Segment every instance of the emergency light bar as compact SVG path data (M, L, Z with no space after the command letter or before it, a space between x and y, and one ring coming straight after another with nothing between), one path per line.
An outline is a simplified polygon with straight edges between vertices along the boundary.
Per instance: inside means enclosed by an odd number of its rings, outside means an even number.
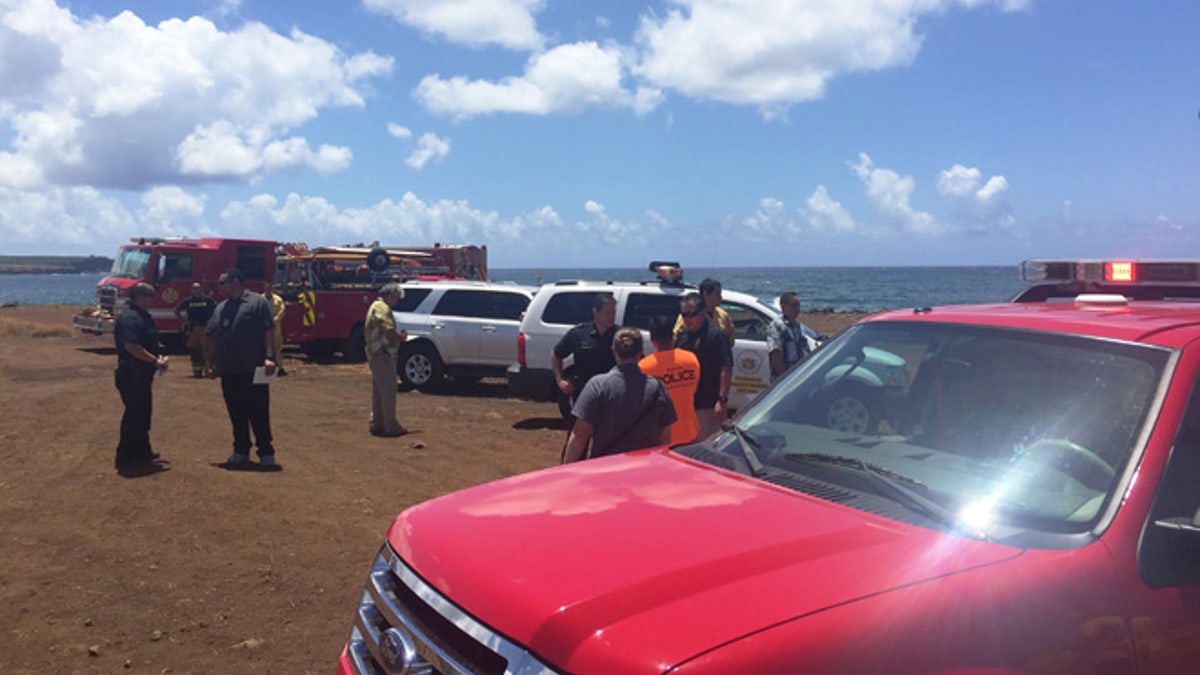
M1145 284L1200 285L1200 261L1141 261L1119 260L1108 261L1094 260L1077 261L1055 260L1026 260L1020 264L1020 274L1023 281L1034 283L1045 282L1058 283L1077 282L1093 282L1113 284Z

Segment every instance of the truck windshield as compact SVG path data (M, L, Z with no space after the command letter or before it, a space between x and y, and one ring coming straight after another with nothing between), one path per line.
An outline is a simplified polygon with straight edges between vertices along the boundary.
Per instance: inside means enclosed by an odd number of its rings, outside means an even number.
M141 279L145 277L145 273L151 256L151 250L144 248L120 248L110 272L110 276L126 278Z
M1151 346L1032 331L931 323L862 323L822 349L737 420L738 432L717 437L715 449L726 456L742 457L749 437L763 479L804 491L809 484L834 485L838 494L862 494L897 501L880 488L880 475L960 521L965 530L995 539L1030 532L1057 534L1086 532L1097 524L1140 443L1172 352ZM925 525L930 508L911 519Z

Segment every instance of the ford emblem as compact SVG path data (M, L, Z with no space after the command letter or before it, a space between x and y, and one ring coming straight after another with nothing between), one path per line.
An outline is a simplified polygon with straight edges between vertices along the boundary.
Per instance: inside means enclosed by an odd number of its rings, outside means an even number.
M402 629L394 627L387 630L381 637L380 646L385 667L391 673L398 675L422 675L431 672L429 665L417 652L415 642L412 636Z

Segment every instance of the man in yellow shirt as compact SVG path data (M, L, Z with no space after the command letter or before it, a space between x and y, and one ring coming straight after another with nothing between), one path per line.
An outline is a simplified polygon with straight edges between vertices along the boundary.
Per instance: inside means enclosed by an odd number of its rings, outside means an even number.
M397 420L395 411L397 391L397 362L400 345L407 340L407 332L403 330L397 331L393 310L402 298L404 293L400 283L391 282L382 286L378 293L379 297L368 309L364 326L366 353L372 376L372 410L369 425L370 433L377 436L394 437L403 435L408 432Z
M264 296L271 305L274 322L274 352L277 362L277 375L286 377L287 373L283 367L282 357L283 329L282 321L286 310L286 304L282 297L276 292L273 284L266 284Z
M735 327L727 312L720 307L722 300L722 285L718 280L711 278L704 278L698 288L707 314L725 334L731 347L735 340ZM686 329L682 315L675 322L673 333L676 339Z

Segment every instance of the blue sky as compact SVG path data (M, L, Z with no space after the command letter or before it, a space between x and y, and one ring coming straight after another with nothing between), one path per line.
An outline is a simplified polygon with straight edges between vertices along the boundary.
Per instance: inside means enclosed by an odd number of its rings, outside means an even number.
M133 236L240 236L323 244L366 242L418 245L439 242L487 244L495 267L641 267L648 259L675 259L692 266L1012 264L1027 257L1188 257L1200 253L1200 3L1159 0L675 0L644 2L569 0L362 0L346 2L231 0L0 0L0 254L101 254Z

